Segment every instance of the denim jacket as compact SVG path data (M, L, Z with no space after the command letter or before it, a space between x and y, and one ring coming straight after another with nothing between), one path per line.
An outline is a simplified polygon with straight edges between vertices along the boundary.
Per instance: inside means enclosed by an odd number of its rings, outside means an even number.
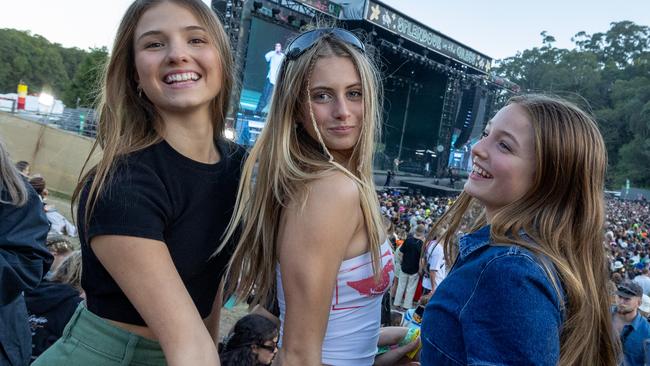
M490 227L486 226L461 238L457 261L445 280L439 285L425 310L422 323L422 347L421 359L422 365L555 365L559 362L560 346L559 342L563 318L559 298L538 257L529 251L517 245L495 246L490 239Z

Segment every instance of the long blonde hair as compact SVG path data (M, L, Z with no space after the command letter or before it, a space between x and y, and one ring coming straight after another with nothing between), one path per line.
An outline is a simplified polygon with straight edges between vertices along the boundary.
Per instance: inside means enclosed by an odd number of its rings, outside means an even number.
M0 203L14 205L20 207L27 203L28 199L28 194L24 179L23 179L11 160L4 144L2 140L0 140L0 193L6 191L9 199L4 201L0 195Z
M85 208L85 223L92 214L94 203L110 179L111 171L118 159L130 153L141 150L161 141L161 133L164 127L156 108L146 95L138 92L134 54L134 34L139 20L147 10L162 3L170 2L188 9L206 29L212 43L216 48L219 55L221 74L221 90L211 103L211 118L215 138L222 136L233 80L233 61L227 36L221 24L214 13L201 0L136 0L130 5L120 23L110 57L103 73L98 101L98 127L96 140L81 171L79 182L73 194L72 204L78 201L81 192L89 178L94 178L89 190ZM86 171L89 160L99 146L102 150L102 157L97 165Z
M522 106L533 125L536 162L533 186L527 194L498 211L491 220L490 236L495 245L515 244L524 247L537 255L548 258L556 270L562 283L556 283L552 268L545 268L563 306L565 318L560 339L560 365L616 365L620 347L612 328L607 283L608 276L607 261L603 244L604 210L604 181L607 162L606 150L603 139L594 120L574 104L555 97L540 95L524 95L511 98L508 103ZM448 264L454 261L458 254L456 235L464 216L477 201L463 191L457 200L435 225L433 230L448 226L441 239ZM483 213L474 223L472 232L486 224L486 219ZM531 243L518 236L522 228L535 244ZM566 302L562 300L560 285L564 291Z
M244 166L234 213L220 248L239 231L240 236L237 248L230 262L228 275L229 293L236 293L238 298L242 299L255 290L254 303L265 301L273 286L278 255L277 235L282 209L292 202L305 202L307 193L306 184L333 171L342 171L356 182L360 193L360 203L368 236L374 271L378 275L382 226L372 174L372 161L374 142L379 133L381 106L381 89L377 71L367 57L357 49L331 36L325 35L318 40L315 45L295 60L285 60L281 68L274 92L266 125ZM359 73L362 87L364 116L359 139L351 154L349 170L334 161L319 135L315 142L296 121L302 114L304 103L309 103L308 85L312 69L319 58L332 56L347 57L352 61ZM318 135L318 129L312 112L311 121ZM256 183L253 188L253 172L257 165Z

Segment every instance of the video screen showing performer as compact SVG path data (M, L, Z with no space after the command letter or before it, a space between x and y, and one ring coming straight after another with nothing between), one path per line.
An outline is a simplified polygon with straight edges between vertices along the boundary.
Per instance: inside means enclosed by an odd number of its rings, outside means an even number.
M284 52L283 52L281 43L276 43L273 50L266 53L264 57L268 64L268 73L265 81L264 88L258 102L255 112L256 115L261 115L269 101L275 85L280 67L285 56Z
M266 111L272 95L274 86L280 66L284 57L284 45L297 34L295 30L257 18L253 17L250 30L248 46L244 70L243 87L240 99L240 111L248 115L262 116Z

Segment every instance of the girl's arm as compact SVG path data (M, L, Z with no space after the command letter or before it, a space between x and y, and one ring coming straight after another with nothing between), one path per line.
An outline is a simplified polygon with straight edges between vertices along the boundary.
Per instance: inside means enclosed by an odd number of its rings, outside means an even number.
M169 365L219 365L217 350L199 314L176 269L165 244L156 240L126 236L110 235L103 235L92 238L91 248L112 277L117 283L153 332L157 336Z
M308 366L321 365L322 344L326 331L331 307L333 290L341 263L346 254L346 250L361 222L360 200L358 190L354 182L340 172L310 183L308 197L303 210L300 202L293 202L283 213L279 235L279 258L286 305L286 310L282 346L278 354L277 364L296 366Z

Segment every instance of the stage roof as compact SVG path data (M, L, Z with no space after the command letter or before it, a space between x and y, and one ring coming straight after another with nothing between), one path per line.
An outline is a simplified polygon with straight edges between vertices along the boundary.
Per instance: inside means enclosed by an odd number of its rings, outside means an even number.
M382 28L427 49L447 57L483 73L489 73L492 63L491 58L427 26L420 23L377 0L294 0L330 16L343 20L362 20Z

